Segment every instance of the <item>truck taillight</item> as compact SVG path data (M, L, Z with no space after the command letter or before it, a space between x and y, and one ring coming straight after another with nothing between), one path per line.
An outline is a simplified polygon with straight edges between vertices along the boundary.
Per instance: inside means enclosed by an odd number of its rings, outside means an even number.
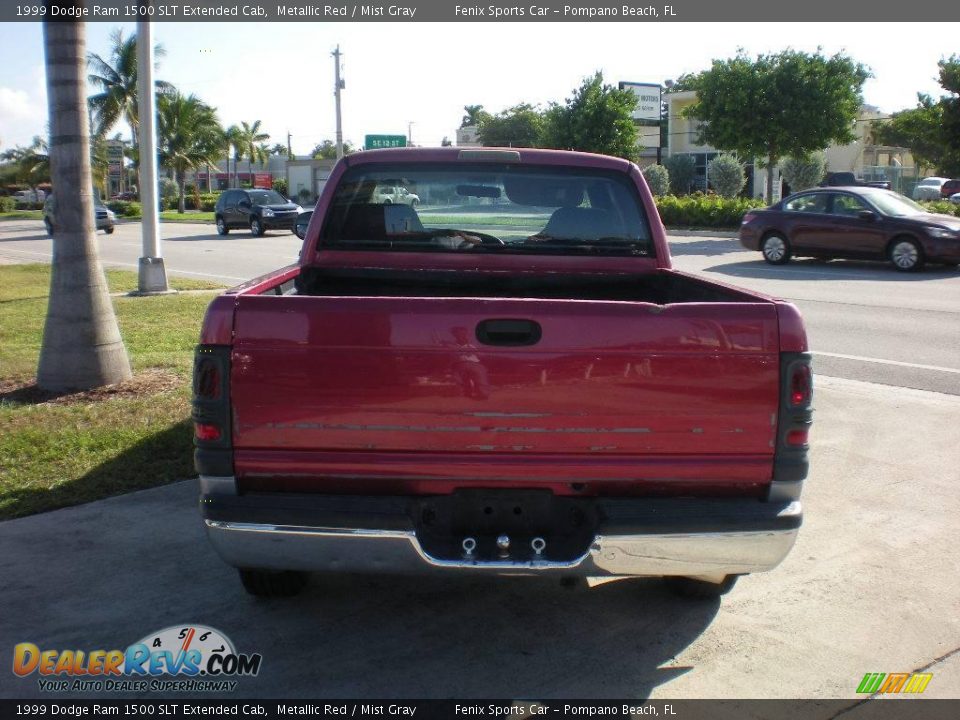
M790 401L792 406L799 407L805 406L810 404L811 396L811 375L809 365L803 364L798 364L791 367L790 382Z
M231 348L227 345L202 344L197 346L195 353L193 384L192 419L194 424L195 466L200 476L225 477L233 475L232 418L230 400L230 370Z
M220 398L221 377L220 372L220 368L218 360L213 358L200 358L197 363L194 380L195 384L194 390L197 397L207 399L214 400Z
M221 433L220 429L217 425L209 423L195 423L195 435L198 440L207 441L218 441L221 437Z

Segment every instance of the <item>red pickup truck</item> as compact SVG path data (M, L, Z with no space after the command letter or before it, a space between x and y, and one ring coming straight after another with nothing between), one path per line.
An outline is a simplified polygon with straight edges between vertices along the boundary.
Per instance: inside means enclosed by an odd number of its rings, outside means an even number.
M722 595L741 574L771 570L788 554L801 524L800 488L807 473L812 384L809 353L801 316L792 304L672 270L666 235L638 166L621 159L563 151L447 148L370 151L348 156L336 165L311 219L298 264L246 283L215 299L207 313L195 359L193 415L202 512L211 544L254 595L284 595L300 591L310 571L393 573L415 571L667 577L681 593ZM379 188L400 186L417 193L420 206L377 202Z

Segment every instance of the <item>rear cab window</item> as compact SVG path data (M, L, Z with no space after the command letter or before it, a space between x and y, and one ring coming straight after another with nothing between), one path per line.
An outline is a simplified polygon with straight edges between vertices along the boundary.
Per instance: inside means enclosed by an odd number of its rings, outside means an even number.
M649 222L635 185L626 174L616 171L486 162L473 164L429 163L363 164L348 169L337 187L320 236L320 250L350 250L438 252L476 252L561 255L574 254L656 257ZM384 202L386 190L418 196L417 206Z

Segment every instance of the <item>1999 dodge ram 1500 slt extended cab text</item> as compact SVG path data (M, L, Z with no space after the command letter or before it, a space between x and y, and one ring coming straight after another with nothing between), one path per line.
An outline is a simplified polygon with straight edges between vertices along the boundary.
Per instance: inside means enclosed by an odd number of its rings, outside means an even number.
M668 577L681 592L721 595L742 574L771 570L788 554L801 524L800 488L807 473L812 384L806 333L794 305L675 271L656 206L638 167L621 159L563 151L451 149L373 150L348 156L333 171L309 223L299 263L242 285L215 299L207 313L195 359L193 414L202 511L209 539L254 595L291 594L301 588L309 571L388 572L426 571ZM421 200L419 207L376 202L375 190L386 185L410 188Z

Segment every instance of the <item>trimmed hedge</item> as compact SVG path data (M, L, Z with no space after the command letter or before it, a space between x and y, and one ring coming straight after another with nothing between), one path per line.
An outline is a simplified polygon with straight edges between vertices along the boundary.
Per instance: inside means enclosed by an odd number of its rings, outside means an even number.
M938 201L923 201L919 203L931 212L938 213L960 217L960 204L956 204L948 200L940 200Z
M656 198L656 203L664 226L714 228L734 228L738 227L745 213L752 209L767 206L764 200L750 198L724 198L720 196L697 193L685 196L670 195Z
M137 202L117 200L113 200L107 203L107 207L119 216L129 218L140 217L142 212L141 204Z

